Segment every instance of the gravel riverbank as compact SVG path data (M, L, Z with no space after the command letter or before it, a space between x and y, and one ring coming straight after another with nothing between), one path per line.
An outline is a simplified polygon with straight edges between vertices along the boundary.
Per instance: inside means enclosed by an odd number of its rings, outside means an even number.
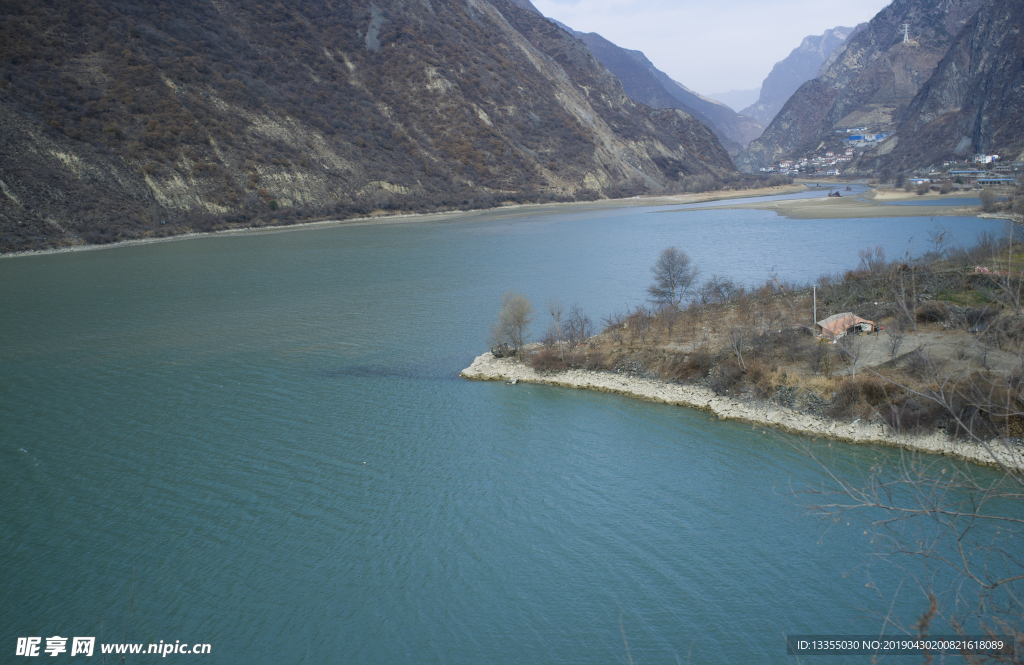
M991 441L986 447L973 442L958 441L940 433L918 436L897 434L888 427L877 423L843 422L823 418L766 402L749 401L717 395L707 387L666 383L650 379L620 375L610 372L575 369L558 372L540 372L507 358L498 359L488 352L477 357L470 366L459 373L463 378L475 380L534 383L620 394L634 398L694 408L710 412L719 418L741 421L802 435L856 443L874 443L904 448L908 450L951 456L979 464L998 466L994 459L1009 469L1024 470L1024 451L1019 448L1011 450L998 441Z

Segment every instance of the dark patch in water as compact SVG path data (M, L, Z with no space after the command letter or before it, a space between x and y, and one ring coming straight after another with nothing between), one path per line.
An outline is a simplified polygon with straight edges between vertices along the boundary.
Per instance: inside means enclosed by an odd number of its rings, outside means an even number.
M421 365L394 366L380 365L355 365L334 369L317 371L318 375L327 378L343 378L347 377L364 378L393 378L409 380L424 381L452 380L457 378L457 372L453 374L445 371L441 368Z

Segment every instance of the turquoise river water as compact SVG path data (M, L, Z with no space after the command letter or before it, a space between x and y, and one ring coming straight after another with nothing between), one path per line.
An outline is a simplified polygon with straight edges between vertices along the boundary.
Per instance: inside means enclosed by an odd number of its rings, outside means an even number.
M895 593L905 574L873 558L874 546L858 524L822 524L792 491L822 482L824 473L789 437L730 422L711 422L706 413L581 391L463 381L456 374L482 351L503 290L518 289L540 306L550 297L580 302L595 320L644 298L651 264L666 245L683 247L703 270L755 283L773 273L796 282L856 265L858 250L882 243L890 256L925 250L929 218L789 221L755 209L670 212L640 207L522 214L514 217L295 230L0 260L0 653L11 663L17 636L92 636L122 642L135 575L127 642L209 642L210 656L170 655L167 661L234 663L617 663L626 661L625 635L635 663L786 663L784 634L879 632L878 612L911 624L926 606L919 593ZM889 448L805 442L838 473L852 475L899 454ZM995 224L976 219L941 219L963 243ZM156 656L140 655L125 662L155 662Z

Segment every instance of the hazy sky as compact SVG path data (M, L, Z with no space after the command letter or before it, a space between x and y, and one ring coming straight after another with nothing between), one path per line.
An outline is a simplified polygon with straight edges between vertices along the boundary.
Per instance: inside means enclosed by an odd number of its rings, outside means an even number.
M776 62L784 58L808 35L817 35L837 26L853 26L869 20L891 0L531 0L545 16L556 19L581 32L596 32L623 48L641 50L660 69L693 90L705 94L757 88Z

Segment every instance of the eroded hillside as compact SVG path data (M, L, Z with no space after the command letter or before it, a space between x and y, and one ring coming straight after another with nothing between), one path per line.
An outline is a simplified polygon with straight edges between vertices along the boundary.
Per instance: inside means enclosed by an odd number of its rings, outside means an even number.
M983 0L895 0L834 53L818 77L802 85L784 105L761 137L751 143L746 153L736 160L741 169L752 170L778 162L781 158L807 154L823 148L839 148L842 140L835 130L863 127L869 132L886 133L894 131L909 105L928 80L960 32L982 4ZM908 40L904 39L904 24L909 25Z
M862 171L885 169L896 171L928 165L939 165L947 159L965 160L977 153L999 154L1003 161L1024 160L1024 32L1024 0L988 0L965 27L938 66L934 74L909 106L894 136L874 151L868 151L852 166Z
M739 155L749 142L761 134L763 127L753 118L738 114L725 104L700 96L674 80L660 70L640 51L624 49L595 33L584 33L572 31L573 35L583 42L598 59L606 67L619 79L630 98L653 108L678 108L694 116L715 132L720 142L732 156Z
M320 217L341 218L383 211L423 211L514 202L612 196L680 188L687 178L713 177L733 170L716 136L689 115L673 110L654 111L629 100L618 81L577 41L541 17L506 0L332 1L281 4L232 0L117 4L57 0L45 6L6 3L0 29L0 134L4 155L0 170L0 251L10 251L241 226L286 223Z

